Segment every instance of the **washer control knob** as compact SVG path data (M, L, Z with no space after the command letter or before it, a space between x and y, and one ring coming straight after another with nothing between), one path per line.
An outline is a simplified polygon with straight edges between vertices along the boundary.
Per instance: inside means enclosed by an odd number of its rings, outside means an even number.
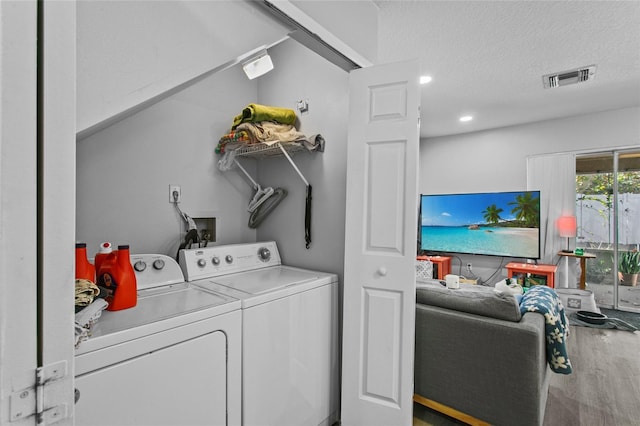
M156 259L153 263L153 265L154 269L158 270L162 270L164 268L165 264L164 260L160 259Z
M206 266L206 260L204 258L200 258L199 260L198 258L197 265L202 268Z
M225 258L225 261L229 264L231 264L233 261L233 257L231 255L227 255Z
M145 270L147 265L146 264L144 261L140 260L139 260L134 264L134 268L137 272L141 272Z
M212 263L215 265L219 265L220 263L220 259L216 256L215 255L212 259Z
M266 262L270 260L271 255L270 250L266 247L262 247L258 250L258 254L261 261Z

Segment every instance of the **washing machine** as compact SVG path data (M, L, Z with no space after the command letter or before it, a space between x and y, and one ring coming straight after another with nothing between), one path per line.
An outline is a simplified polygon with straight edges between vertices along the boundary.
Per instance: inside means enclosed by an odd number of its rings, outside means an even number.
M91 336L77 347L75 357L75 384L76 390L75 425L241 425L241 300L188 284L176 260L164 255L131 255L138 285L138 298L136 307L118 311L103 311L92 329Z
M301 426L332 425L339 417L338 279L336 275L283 265L276 242L264 242L218 246L180 251L179 260L187 281L198 287L240 300L242 315L242 418L244 426Z

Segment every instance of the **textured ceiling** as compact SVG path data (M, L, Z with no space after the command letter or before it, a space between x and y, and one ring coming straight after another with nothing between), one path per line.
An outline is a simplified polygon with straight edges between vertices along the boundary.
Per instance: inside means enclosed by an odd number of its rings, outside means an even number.
M462 133L640 105L640 1L381 1L375 1L379 8L379 44L378 61L382 63L419 57L422 73L433 76L433 82L422 87L422 119L421 134L423 138ZM542 75L594 64L598 67L595 78L584 83L551 89L543 89ZM468 113L475 117L472 122L460 123L457 117Z

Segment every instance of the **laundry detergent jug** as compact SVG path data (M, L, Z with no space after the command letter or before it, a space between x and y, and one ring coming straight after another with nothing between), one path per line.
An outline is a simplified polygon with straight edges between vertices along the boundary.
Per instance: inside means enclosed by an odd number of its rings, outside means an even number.
M87 252L85 243L77 243L75 247L75 279L85 279L95 283L96 279L96 271L94 265L88 261Z
M105 299L109 304L106 310L113 311L127 309L136 306L137 300L137 285L135 273L130 263L130 253L128 245L119 245L117 251L106 254L100 262L100 268L97 277L97 284L106 294Z
M109 254L113 252L111 242L104 242L100 244L99 252L95 255L94 260L95 269L96 273L96 279L102 264Z

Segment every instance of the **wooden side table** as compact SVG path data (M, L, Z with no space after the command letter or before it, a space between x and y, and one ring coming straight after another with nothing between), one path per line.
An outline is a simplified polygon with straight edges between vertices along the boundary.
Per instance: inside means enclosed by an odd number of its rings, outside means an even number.
M508 278L512 278L514 274L521 273L545 276L546 280L547 286L553 288L555 287L555 274L557 270L557 266L554 265L522 263L510 262L505 267L508 273Z
M580 259L581 274L580 279L580 289L586 289L586 259L591 259L596 258L596 255L584 252L581 256L574 253L562 252L558 252L558 256L571 257Z
M443 280L445 276L451 272L451 257L445 256L417 256L417 260L430 260L433 264L437 266L437 279Z

